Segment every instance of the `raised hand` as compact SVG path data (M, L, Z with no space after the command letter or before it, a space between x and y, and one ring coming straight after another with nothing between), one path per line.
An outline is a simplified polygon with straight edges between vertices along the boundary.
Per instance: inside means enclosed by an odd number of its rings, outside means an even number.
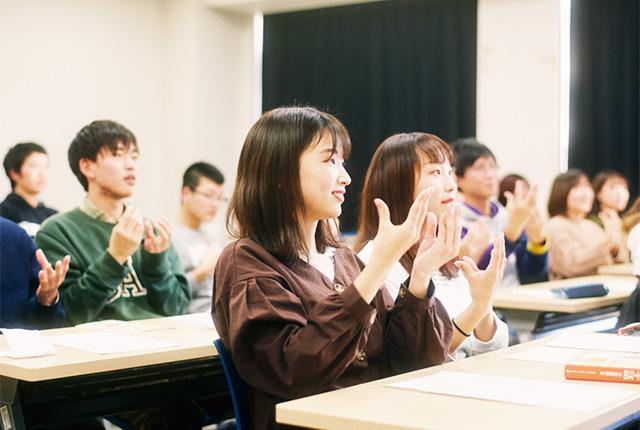
M62 261L57 261L55 264L55 268L49 263L44 253L40 248L36 252L36 257L42 268L39 272L39 285L36 291L36 297L38 301L44 305L49 306L55 302L58 296L58 289L65 277L69 267L70 261L70 256L66 255Z
M478 262L487 247L490 243L490 235L488 226L485 220L480 218L469 225L466 235L461 239L459 257L469 256L471 258L476 262Z
M527 235L529 241L536 244L542 244L545 240L544 232L543 231L544 223L541 215L537 207L535 206L530 210L530 215L527 222L525 227L525 231Z
M127 206L124 212L112 230L109 246L107 250L120 264L124 264L128 257L134 254L140 245L144 229L143 218L140 212L131 206Z
M506 238L513 242L517 241L519 237L524 229L532 209L536 206L536 202L537 186L533 186L527 191L525 182L519 179L515 185L514 193L505 192L506 206L508 213L507 225L504 230Z
M427 219L426 233L422 240L414 261L412 273L412 279L424 281L430 279L431 274L437 270L444 264L456 257L459 253L461 229L461 214L462 210L460 205L450 205L447 209L441 216L436 229L436 219L435 214L429 213ZM426 282L422 286L427 287Z
M602 209L598 215L602 221L604 226L605 234L609 237L611 245L611 250L616 250L619 246L622 239L622 221L618 213L613 209Z
M480 270L472 259L464 256L463 260L455 262L455 265L461 269L470 286L470 292L472 299L472 304L485 312L485 314L491 310L492 304L496 289L502 278L506 264L506 256L504 236L501 234L496 237L491 255L490 263L485 270Z
M378 209L379 221L378 233L374 239L374 255L378 254L378 257L390 262L391 260L393 265L407 250L421 239L423 226L427 217L429 200L434 188L429 188L420 192L410 209L406 219L401 225L393 225L391 221L388 206L380 199L375 199L374 203Z
M161 217L159 221L153 225L148 221L144 221L144 225L146 236L144 242L144 248L150 253L157 254L165 251L169 248L171 241L172 227L168 220L164 217ZM155 234L154 229L158 232L158 234Z
M383 283L393 266L408 249L420 240L423 228L428 212L428 202L434 188L428 188L419 194L412 205L406 220L401 225L393 225L390 220L389 209L382 200L376 198L375 203L378 210L379 220L378 232L373 241L374 245L371 257L368 264L354 281L354 285L364 300L369 304Z

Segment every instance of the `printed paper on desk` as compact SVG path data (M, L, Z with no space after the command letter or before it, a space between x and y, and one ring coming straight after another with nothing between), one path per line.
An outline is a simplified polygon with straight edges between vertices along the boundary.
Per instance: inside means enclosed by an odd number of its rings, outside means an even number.
M640 337L618 336L614 334L598 333L584 333L571 332L564 333L549 342L547 346L581 349L607 351L630 352L636 352L640 353Z
M146 338L100 332L86 333L52 336L46 338L53 344L98 354L121 353L148 350L165 348L178 346L178 344L170 342Z
M13 358L27 358L51 355L56 353L55 347L44 337L36 330L10 329L0 328L5 337L10 348L10 351L1 351L0 355L7 356Z
M447 371L442 371L435 374L398 383L390 384L389 387L413 390L429 393L441 394L461 397L474 398L527 405L535 405L558 409L581 411L587 411L595 409L616 401L628 395L630 391L615 387L590 386L563 382L555 382L539 381L505 377L481 375Z

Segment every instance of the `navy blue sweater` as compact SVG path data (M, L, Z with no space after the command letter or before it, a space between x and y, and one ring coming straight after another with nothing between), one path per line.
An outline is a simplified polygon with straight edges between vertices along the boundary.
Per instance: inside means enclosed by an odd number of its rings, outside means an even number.
M38 273L42 269L35 256L36 247L34 242L31 238L22 228L12 221L0 217L0 327L11 328L41 329L59 327L64 323L65 314L60 300L52 306L45 306L38 302L35 295L36 290L39 284Z

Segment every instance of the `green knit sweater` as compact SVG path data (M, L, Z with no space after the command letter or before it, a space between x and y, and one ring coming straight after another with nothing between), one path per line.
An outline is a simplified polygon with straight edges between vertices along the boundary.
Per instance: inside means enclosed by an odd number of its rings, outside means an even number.
M51 217L44 222L36 237L36 243L45 253L49 261L62 260L67 253L71 258L69 270L61 287L61 299L67 315L67 324L73 325L92 321L110 319L131 320L183 314L191 301L190 289L179 259L173 247L159 254L151 254L141 245L128 262L121 265L107 252L113 224L92 218L78 209Z

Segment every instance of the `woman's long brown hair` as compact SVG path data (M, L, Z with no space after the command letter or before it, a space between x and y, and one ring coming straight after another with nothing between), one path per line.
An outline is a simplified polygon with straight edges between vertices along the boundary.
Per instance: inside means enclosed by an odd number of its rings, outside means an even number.
M306 216L300 182L300 157L306 149L317 143L328 133L333 141L333 151L340 149L345 159L349 156L351 144L347 130L335 117L311 107L282 107L267 112L253 125L246 138L240 155L235 186L227 213L227 227L231 235L238 238L248 237L289 265L299 260L300 253L309 254L301 225ZM326 220L319 222L316 232L316 245L320 253L328 246L339 246L332 234Z
M431 163L442 163L453 160L453 154L449 146L437 136L426 133L404 133L394 135L383 141L374 154L366 175L362 195L358 233L355 240L354 249L358 252L365 246L368 241L373 240L377 233L379 224L378 213L374 203L376 197L382 200L388 205L390 212L390 219L393 224L399 224L404 222L414 201L415 187L421 172L421 166L426 159ZM410 273L420 244L416 244L401 257L400 262L405 269ZM449 278L454 277L458 272L452 260L441 267L440 271Z

